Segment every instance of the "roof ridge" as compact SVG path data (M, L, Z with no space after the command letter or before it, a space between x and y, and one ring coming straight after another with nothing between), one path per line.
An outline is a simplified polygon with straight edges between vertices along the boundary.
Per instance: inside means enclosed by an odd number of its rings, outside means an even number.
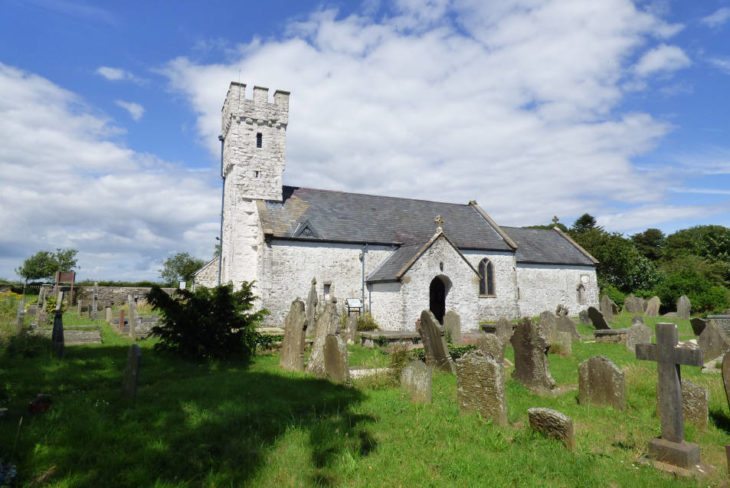
M364 193L340 190L336 190L317 188L288 185L283 185L284 188L288 188L306 190L315 190L313 191L356 195L390 199L395 200L406 200L440 204L464 207L469 207L468 203L463 204L461 203L457 203L423 199L406 197L390 196L368 193Z

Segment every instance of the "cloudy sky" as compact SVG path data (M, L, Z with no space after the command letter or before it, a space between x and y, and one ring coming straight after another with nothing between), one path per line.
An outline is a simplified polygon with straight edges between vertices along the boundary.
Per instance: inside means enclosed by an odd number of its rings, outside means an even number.
M219 155L220 108L230 80L292 91L285 180L286 184L466 203L475 198L500 224L517 225L547 223L555 215L568 224L585 211L595 215L606 229L629 233L656 226L666 231L707 223L730 225L730 0L701 2L606 0L422 0L335 2L269 0L265 2L86 2L71 0L0 0L0 277L11 278L23 259L39 250L72 247L79 249L79 279L155 279L164 258L182 250L208 260L216 241L220 200Z

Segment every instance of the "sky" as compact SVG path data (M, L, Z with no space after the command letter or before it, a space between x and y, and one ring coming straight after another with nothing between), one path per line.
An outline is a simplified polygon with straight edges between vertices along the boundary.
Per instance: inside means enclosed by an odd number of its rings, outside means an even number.
M676 1L586 0L375 0L334 2L270 0L263 2L0 0L0 278L16 278L14 270L35 251L78 248L78 279L139 280L157 278L164 259L180 251L210 260L219 230L221 180L219 176L220 110L230 81L291 91L284 184L463 203L474 199L502 225L546 224L555 216L568 225L587 211L606 229L629 235L653 226L668 233L697 224L730 225L730 0Z

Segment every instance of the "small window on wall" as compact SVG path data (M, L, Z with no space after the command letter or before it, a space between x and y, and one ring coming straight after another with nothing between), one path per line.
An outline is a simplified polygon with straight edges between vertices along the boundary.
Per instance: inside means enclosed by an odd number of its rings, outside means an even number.
M261 134L260 132L256 134L256 147L258 148L262 148L263 139L262 132Z
M479 264L479 269L480 281L479 292L481 296L495 296L494 276L493 265L489 260L485 258Z
M585 286L581 283L580 283L577 288L577 300L579 304L585 304L586 302L586 293Z
M324 301L330 301L331 283L325 283L323 285L323 291Z

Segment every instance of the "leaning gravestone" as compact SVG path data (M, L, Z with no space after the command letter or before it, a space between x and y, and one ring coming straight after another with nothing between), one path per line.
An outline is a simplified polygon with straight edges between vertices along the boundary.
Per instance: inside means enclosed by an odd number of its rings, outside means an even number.
M723 358L722 365L722 378L728 404L730 407L730 353L726 353Z
M331 382L343 384L349 382L348 356L347 345L340 335L330 334L325 338L324 353L324 363L325 375Z
M317 283L316 278L312 278L309 293L307 299L305 310L306 310L307 328L307 334L311 336L316 335L316 311L318 304L318 300L316 286Z
M497 322L495 327L496 329L495 334L497 336L503 345L509 342L513 333L513 324L507 319L503 317L500 317Z
M295 371L302 371L304 368L304 355L306 322L305 305L301 300L297 298L292 303L285 320L285 324L284 337L282 343L280 359L280 365L283 369Z
M63 293L62 291L58 293L54 315L52 334L52 347L57 357L61 359L64 355L65 342L64 344L64 332L62 314Z
M306 370L309 372L321 377L325 376L325 364L324 349L327 336L336 333L339 323L339 319L336 307L336 298L325 304L324 308L317 318L315 327L316 331L315 336Z
M567 448L572 450L575 446L574 435L573 420L560 412L546 408L530 408L528 411L529 423L531 428L536 431L547 437L556 439L562 442Z
M130 346L128 353L128 359L124 375L122 389L124 396L130 399L135 399L136 397L139 379L139 372L141 361L141 349L136 343Z
M691 303L689 299L686 295L682 295L677 301L677 317L680 319L684 319L686 320L690 318L691 310Z
M651 317L655 317L659 315L659 311L661 304L659 297L655 296L648 300L645 311L645 315Z
M432 370L423 362L419 360L413 360L401 371L400 383L403 388L409 393L411 401L415 403L431 403L432 399Z
M591 324L591 322L589 314L587 310L581 310L578 315L579 319L579 322L584 325Z
M730 341L723 330L710 320L707 323L704 329L700 335L697 341L699 348L702 352L702 357L705 362L709 362L720 356L730 349Z
M626 405L626 395L625 376L623 371L607 358L603 356L594 356L582 362L579 366L579 403L609 406L619 410L624 410Z
M477 340L477 348L486 356L492 358L500 364L504 364L504 352L505 344L502 343L496 334L480 334Z
M690 324L692 328L695 335L697 336L701 335L701 334L706 326L707 322L705 319L699 318L694 318L690 320Z
M626 341L626 348L633 353L635 352L635 346L638 344L650 344L652 339L652 330L640 320L636 321L640 317L635 317L631 327L628 330Z
M559 332L564 332L569 333L573 340L580 340L580 335L577 330L576 325L567 315L558 315L556 322L556 330Z
M462 412L476 411L485 419L491 419L496 425L507 425L507 417L503 368L501 364L479 351L472 351L464 355L456 361L457 385L457 396L459 407Z
M604 317L607 322L613 321L614 316L613 307L613 303L609 296L604 294L600 300L600 310Z
M455 344L461 344L461 319L458 313L454 310L450 310L445 314L443 327L448 342Z
M604 316L600 311L593 307L588 307L588 313L590 320L596 330L609 330L610 328Z
M555 386L555 380L551 377L548 367L547 351L548 347L547 339L540 334L540 329L531 322L529 318L525 318L517 326L511 339L515 357L515 368L512 377L533 391L538 391L552 390Z
M438 324L438 322L433 313L428 310L423 310L417 326L423 344L426 360L426 364L431 367L440 369L446 372L454 373L455 371L453 362L449 353L445 338L442 330Z
M624 303L624 310L630 313L635 314L643 314L644 312L642 300L634 295L630 294L625 298Z

